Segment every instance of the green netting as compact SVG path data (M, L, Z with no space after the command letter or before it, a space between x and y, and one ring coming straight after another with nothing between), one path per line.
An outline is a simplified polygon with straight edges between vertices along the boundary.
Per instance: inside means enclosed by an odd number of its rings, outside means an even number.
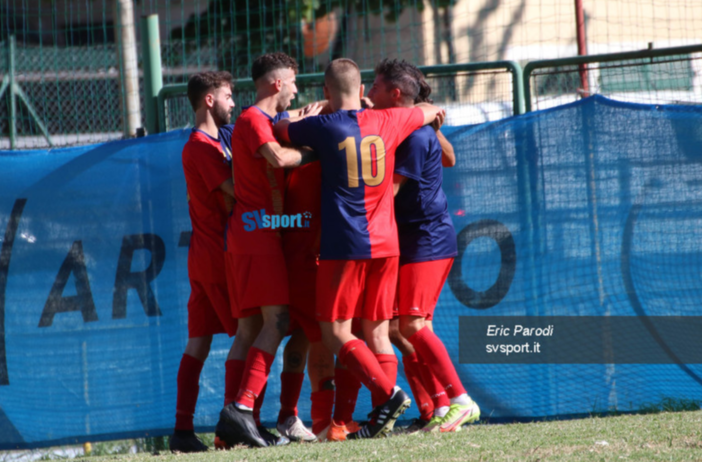
M125 90L120 75L120 39L125 31L118 19L118 5L126 1L133 10L138 60L141 70L140 17L151 14L159 15L164 84L183 83L196 70L224 68L238 77L249 77L251 61L264 52L283 50L298 59L301 74L320 72L331 58L345 56L356 60L363 69L371 69L382 57L399 57L420 65L512 60L522 63L577 55L574 0L507 0L491 1L455 0L140 0L39 0L4 0L0 7L0 74L7 75L6 41L11 34L17 38L16 70L18 83L23 87L57 145L91 143L122 136L125 131ZM589 0L584 2L588 53L596 54L643 49L652 41L657 49L701 42L702 3L697 0ZM503 105L503 93L489 77L470 77L464 82L454 79L459 102L468 90L471 103ZM39 148L47 146L35 121L20 103L17 115L17 148ZM646 85L656 87L658 91L677 91L679 77L668 79L662 70L650 73ZM9 100L5 94L0 101L0 147L8 147ZM609 85L613 93L635 94L627 89L635 83L623 82ZM546 94L557 96L562 77L543 85ZM501 111L482 106L476 109L492 118ZM700 70L695 64L689 71L699 80ZM173 126L181 126L186 122L173 120ZM470 83L487 79L488 84ZM663 82L649 83L660 77Z
M681 55L585 64L581 66L571 65L536 69L531 75L530 81L532 109L544 109L575 101L585 94L601 94L613 99L624 101L649 104L699 104L702 100L702 82L699 77L702 66L702 55L697 53ZM585 81L588 87L585 91Z

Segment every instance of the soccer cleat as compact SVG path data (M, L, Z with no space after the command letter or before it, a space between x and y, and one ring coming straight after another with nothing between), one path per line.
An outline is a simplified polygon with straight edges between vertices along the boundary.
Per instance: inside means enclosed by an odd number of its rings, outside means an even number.
M238 409L234 403L230 403L221 410L220 415L220 421L217 426L216 431L216 436L225 443L231 447L241 443L252 447L264 447L268 446L267 442L262 438L258 431L251 411L246 411Z
M352 421L345 425L346 429L348 433L353 433L359 431L361 427L358 422Z
M332 420L327 432L326 437L326 441L334 442L337 441L345 441L349 432L345 425L338 425Z
M277 429L280 434L281 435L287 438L291 441L300 442L312 442L316 440L316 436L308 429L304 425L298 416L290 416L282 423L277 423Z
M480 419L480 410L477 404L473 400L469 405L462 405L454 404L450 406L449 411L441 422L440 428L440 432L456 432L460 430L462 425L474 422Z
M418 432L427 426L429 422L420 418L415 418L410 425L400 431L400 433L406 434L410 434Z
M331 426L327 426L319 433L316 436L318 442L323 442L327 441L327 437L330 427Z
M436 432L438 432L442 422L443 422L443 417L434 416L421 430L423 432L431 433Z
M373 410L371 420L358 431L347 435L347 439L365 439L386 436L391 433L396 419L411 405L411 400L406 393L396 386L393 394L390 399Z
M214 441L214 446L216 450L227 450L231 449L231 447L217 436L215 436Z
M290 440L286 437L282 436L278 436L270 432L267 428L262 425L257 427L258 432L261 437L266 443L267 446L283 446L289 444Z
M175 453L189 453L204 452L208 451L208 448L193 432L181 431L176 430L169 440L169 449Z

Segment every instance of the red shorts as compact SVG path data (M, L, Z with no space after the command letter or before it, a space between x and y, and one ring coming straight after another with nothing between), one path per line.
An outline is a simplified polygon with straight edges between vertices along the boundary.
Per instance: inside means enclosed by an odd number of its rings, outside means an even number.
M397 284L397 275L399 263L399 257L358 260L320 260L317 278L317 302L316 317L318 321L331 322L338 320L347 320L356 317L373 321L391 319L393 306Z
M206 283L190 280L191 294L188 303L188 328L189 338L194 338L222 333L226 333L231 337L236 334L238 322L231 314L228 294L226 285L222 283Z
M299 327L303 329L308 340L313 343L321 340L321 330L315 316L316 298L316 288L317 266L311 264L303 258L297 258L293 256L286 256L286 260L288 272L289 288L289 307L291 326L291 331L295 327Z
M262 313L259 307L271 305L288 305L289 301L287 272L285 262L282 253L275 255L242 255L225 252L225 263L232 316L236 318L243 318Z
M414 316L423 317L429 320L433 319L433 313L442 289L453 264L453 258L405 264L400 266L397 286L396 309L396 315Z

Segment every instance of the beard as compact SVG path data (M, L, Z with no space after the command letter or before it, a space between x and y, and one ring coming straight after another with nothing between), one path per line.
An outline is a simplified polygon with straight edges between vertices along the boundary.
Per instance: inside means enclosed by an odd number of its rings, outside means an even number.
M231 117L231 111L223 106L219 105L215 105L213 109L213 118L217 126L220 127L229 124Z

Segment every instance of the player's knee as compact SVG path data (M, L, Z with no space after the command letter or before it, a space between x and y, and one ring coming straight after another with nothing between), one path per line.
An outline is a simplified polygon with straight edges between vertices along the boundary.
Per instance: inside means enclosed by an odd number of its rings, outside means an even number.
M423 318L409 317L400 317L399 330L401 334L404 338L408 339L420 330L425 326L424 320Z

